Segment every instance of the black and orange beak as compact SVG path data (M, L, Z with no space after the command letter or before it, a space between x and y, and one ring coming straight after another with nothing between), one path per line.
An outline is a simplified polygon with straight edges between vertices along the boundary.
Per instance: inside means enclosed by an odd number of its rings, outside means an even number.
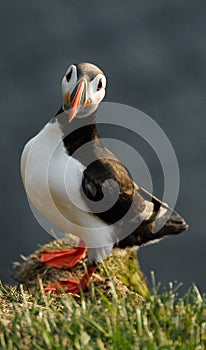
M69 122L71 122L77 114L81 107L87 105L90 101L87 99L86 101L86 83L85 79L81 79L77 84L71 94L69 93L66 94L65 99L65 108L69 113Z

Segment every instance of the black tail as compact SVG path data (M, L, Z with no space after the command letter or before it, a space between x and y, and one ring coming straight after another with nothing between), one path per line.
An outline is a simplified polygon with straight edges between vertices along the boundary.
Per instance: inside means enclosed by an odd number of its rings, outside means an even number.
M146 221L142 222L140 226L128 236L116 243L114 247L124 248L128 247L139 246L147 244L151 244L158 241L167 236L174 235L178 234L188 229L188 226L185 221L180 215L173 211L170 216L167 214L160 217L156 217L154 221L150 222Z
M167 236L180 234L182 232L188 229L188 226L184 219L178 214L174 211L173 211L170 216L167 214L155 219L153 222L154 223L146 224L144 222L143 226L147 226L143 229L139 236L141 237L139 246L140 245L145 244L149 244L162 239Z
M175 235L180 233L188 229L188 226L184 219L178 214L177 213L173 211L170 217L169 216L167 222L166 220L166 216L162 216L162 217L156 219L154 223L153 229L152 231L156 232L157 236L161 236L158 238L169 235ZM160 227L160 230L158 230L158 227ZM164 223L164 227L163 225Z

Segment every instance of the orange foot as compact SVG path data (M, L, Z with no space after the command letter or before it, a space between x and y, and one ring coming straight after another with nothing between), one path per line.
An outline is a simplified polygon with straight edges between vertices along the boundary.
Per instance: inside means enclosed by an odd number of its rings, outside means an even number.
M46 292L52 291L58 293L58 294L62 292L62 288L63 289L65 293L79 294L81 290L82 291L85 290L88 286L92 275L96 268L96 266L87 266L87 272L85 273L80 281L69 279L68 279L64 281L60 281L56 283L50 285L45 288L45 292L48 293Z
M81 239L77 247L75 248L70 249L66 250L55 250L47 252L43 252L41 255L40 260L42 262L46 265L56 267L54 268L67 269L71 268L74 266L79 262L86 251L87 248L82 240Z

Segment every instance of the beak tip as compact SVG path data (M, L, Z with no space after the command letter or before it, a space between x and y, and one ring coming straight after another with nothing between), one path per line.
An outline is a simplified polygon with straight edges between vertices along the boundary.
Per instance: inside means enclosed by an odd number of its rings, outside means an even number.
M77 113L77 109L75 108L71 108L69 111L69 117L68 118L70 124L74 118L75 117Z

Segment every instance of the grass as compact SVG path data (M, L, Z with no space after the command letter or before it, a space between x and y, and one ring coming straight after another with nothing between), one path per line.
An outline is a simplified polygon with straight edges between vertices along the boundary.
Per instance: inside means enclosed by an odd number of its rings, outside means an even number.
M111 274L111 260L106 261L106 267L102 266L98 273L102 279L100 283L97 274L87 293L77 296L68 295L63 293L56 297L52 292L45 295L42 278L46 274L38 267L38 284L22 285L11 287L0 284L0 350L27 350L53 349L57 350L74 349L91 349L108 350L143 349L147 350L164 349L177 349L194 350L206 349L206 310L205 299L199 292L196 286L193 286L183 298L179 298L177 292L178 286L170 284L167 291L159 294L153 277L153 290L149 292L145 286L140 290L138 283L144 285L144 281L141 275L135 280L135 268L130 255L129 259L132 281L128 281L123 273L123 283L120 288L119 283L113 282L113 278L108 278L108 274ZM114 265L115 275L118 275L118 254L110 258L117 261ZM30 266L34 273L34 266L28 258ZM121 280L121 264L118 279ZM128 285L125 293L124 285ZM109 288L103 288L106 283ZM51 275L51 269L47 272ZM128 255L124 259L128 259Z
M177 298L175 290L171 283L168 291L160 295L154 290L142 301L135 299L132 294L124 298L114 290L111 301L101 292L97 289L92 287L90 291L90 297L85 298L83 294L79 298L64 294L58 297L51 294L44 295L40 280L40 289L34 296L24 289L22 285L18 288L13 288L1 286L1 297L4 302L4 310L1 315L0 328L0 346L1 350L23 349L79 349L136 349L188 349L206 349L206 314L205 301L195 286L182 298Z

